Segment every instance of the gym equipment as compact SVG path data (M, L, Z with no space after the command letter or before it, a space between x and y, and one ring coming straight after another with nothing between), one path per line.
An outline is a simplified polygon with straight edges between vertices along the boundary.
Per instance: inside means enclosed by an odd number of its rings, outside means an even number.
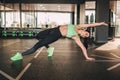
M4 38L33 38L40 32L27 31L14 31L16 30L12 31L11 31L6 30L2 31L1 37Z
M34 37L34 33L31 31L19 31L18 33L18 37L21 38L33 38Z
M18 35L19 37L23 37L24 35L23 31L19 31L21 32L18 32Z
M7 37L7 32L5 31L2 32L2 37Z
M38 33L40 32L34 32L34 38Z
M28 32L28 36L31 37L33 37L33 33L32 32Z
M10 37L8 38L17 37L17 32L15 31L3 31L2 33L2 37L6 38Z
M17 36L17 32L13 31L12 32L12 37L16 37Z

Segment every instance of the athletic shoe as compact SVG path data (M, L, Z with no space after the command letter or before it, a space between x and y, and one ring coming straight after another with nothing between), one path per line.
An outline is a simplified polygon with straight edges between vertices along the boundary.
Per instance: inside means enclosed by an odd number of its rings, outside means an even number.
M48 55L48 56L52 56L53 55L54 47L50 47L50 49L49 47L47 51Z
M20 60L23 59L23 55L22 57L21 53L17 52L14 56L10 58L12 61Z

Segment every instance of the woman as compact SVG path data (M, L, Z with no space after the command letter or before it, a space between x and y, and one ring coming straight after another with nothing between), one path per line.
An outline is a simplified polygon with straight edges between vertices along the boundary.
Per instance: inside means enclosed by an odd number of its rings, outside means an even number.
M40 40L30 49L22 53L23 54L18 53L16 54L12 57L11 58L12 61L14 61L18 60L23 59L23 56L28 55L33 53L39 48L44 46L49 49L46 51L48 52L48 56L52 56L54 49L54 47L49 47L49 44L54 42L61 38L61 37L65 37L73 39L80 48L81 48L84 55L86 59L91 61L96 59L90 57L87 55L87 51L83 44L82 43L78 35L79 35L84 38L87 37L89 37L89 33L86 31L84 30L88 27L91 27L100 26L102 25L105 26L109 25L103 22L99 22L101 23L84 24L83 24L75 25L77 26L71 24L67 25L62 25L55 28L48 29L40 32L38 34L36 37L36 39Z

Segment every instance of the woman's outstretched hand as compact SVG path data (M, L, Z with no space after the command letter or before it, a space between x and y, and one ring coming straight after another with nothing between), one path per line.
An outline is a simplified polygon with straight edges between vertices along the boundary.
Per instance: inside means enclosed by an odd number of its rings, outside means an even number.
M104 22L99 23L104 26L108 26L108 24Z
M95 58L88 57L87 60L88 61L95 61Z

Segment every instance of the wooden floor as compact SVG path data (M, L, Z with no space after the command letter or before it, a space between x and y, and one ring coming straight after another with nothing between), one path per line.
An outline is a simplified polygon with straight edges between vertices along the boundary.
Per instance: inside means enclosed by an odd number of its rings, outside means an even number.
M61 39L50 45L55 47L54 53L52 57L47 57L47 55L46 48L43 47L41 48L33 54L26 56L25 56L23 60L14 62L11 61L10 58L12 56L17 52L22 52L32 47L37 41L36 39L0 39L0 80L119 80L120 78L120 63L119 54L117 58L114 54L108 54L108 51L102 50L96 50L98 46L96 45L89 46L88 51L89 56L96 58L96 61L92 62L86 61L82 53L80 48L76 45L74 41L67 39ZM117 50L117 52L120 52L120 50Z

